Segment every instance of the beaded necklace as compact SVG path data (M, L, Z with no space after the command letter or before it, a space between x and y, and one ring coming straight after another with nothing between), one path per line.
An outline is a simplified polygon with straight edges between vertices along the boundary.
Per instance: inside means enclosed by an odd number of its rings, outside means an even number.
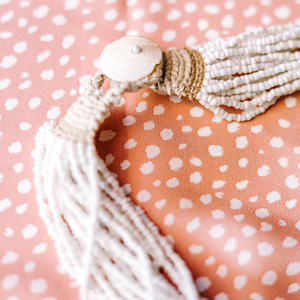
M85 300L102 299L196 300L201 298L198 293L191 274L184 262L174 251L170 243L160 234L158 229L139 206L133 204L98 154L94 142L99 127L109 112L110 107L118 104L124 92L132 92L150 86L159 93L196 99L207 108L228 121L246 121L263 112L280 97L300 89L300 35L300 27L292 24L267 28L260 28L253 32L247 32L234 37L204 43L191 49L173 50L163 53L155 43L143 37L127 37L113 43L104 50L100 60L101 68L92 79L79 87L81 95L59 122L51 121L40 127L36 137L36 152L34 169L39 211L46 224L49 234L54 240L56 249L61 262L69 274L80 285L80 297ZM99 90L107 75L118 82L104 94ZM235 113L226 111L226 107L232 107L239 110Z

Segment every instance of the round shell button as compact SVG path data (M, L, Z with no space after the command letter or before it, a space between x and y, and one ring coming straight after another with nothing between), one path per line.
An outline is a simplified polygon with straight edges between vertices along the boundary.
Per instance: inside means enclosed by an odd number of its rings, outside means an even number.
M153 71L156 65L160 63L162 59L162 51L157 44L148 38L137 36L126 36L106 46L100 57L100 67L103 73L108 77L116 81L123 82L128 81L130 82L139 80L151 74Z

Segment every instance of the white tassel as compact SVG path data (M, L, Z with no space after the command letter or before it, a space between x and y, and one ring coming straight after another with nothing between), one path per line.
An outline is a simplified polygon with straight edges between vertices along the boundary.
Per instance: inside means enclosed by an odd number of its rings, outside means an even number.
M201 52L206 64L206 73L202 88L197 97L201 104L223 118L229 121L244 121L249 120L262 113L270 106L274 104L278 98L284 95L290 94L300 89L300 51L296 51L300 48L300 27L291 23L290 24L274 26L267 28L259 28L252 32L246 32L234 37L219 39L213 42L207 42L192 48ZM222 106L232 107L242 111L240 114L228 113Z

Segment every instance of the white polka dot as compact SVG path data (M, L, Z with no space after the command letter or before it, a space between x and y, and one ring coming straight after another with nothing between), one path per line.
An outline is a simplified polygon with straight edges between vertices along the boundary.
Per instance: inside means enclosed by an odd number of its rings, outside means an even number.
M4 104L6 110L9 111L15 108L18 104L18 100L14 98L10 98L12 99L7 99L5 103Z
M19 85L18 88L19 89L21 90L29 88L32 82L33 81L28 80L24 82Z
M249 18L255 15L256 15L257 11L257 7L254 5L250 6L248 8L244 9L243 14L245 18Z
M31 182L27 180L29 179L25 179L21 181L20 181L17 186L17 189L19 193L23 194L28 193L31 189Z
M64 49L69 49L75 42L75 36L73 35L69 35L64 37L62 42L61 44L63 48Z
M214 256L212 255L210 255L205 261L205 265L209 266L207 265L213 265L214 264L216 260Z
M188 132L192 131L192 128L189 126L183 126L181 130L183 132Z
M300 221L298 221L295 225L295 226L300 232Z
M209 232L209 234L212 238L217 239L221 238L224 234L225 233L225 229L222 224L220 224L212 226Z
M227 252L230 252L235 250L237 246L237 242L235 238L230 238L226 243L223 250Z
M25 18L19 18L18 21L18 26L19 28L23 28L27 26L28 22L29 21Z
M204 30L208 29L209 25L209 22L205 19L201 19L197 22L197 26L200 31L206 31Z
M225 277L227 275L228 271L228 269L226 265L220 265L217 269L216 274L220 276L221 277Z
M156 124L152 121L147 121L149 122L145 122L143 125L143 129L146 130L150 130L154 129L155 125Z
M299 283L293 283L289 285L287 293L293 293L299 291L300 289Z
M31 261L29 262L28 262L24 265L24 269L27 273L31 272L35 269L36 265L36 263Z
M75 69L72 69L68 70L65 76L65 78L68 78L76 75L76 70Z
M155 204L154 204L157 209L162 209L165 205L167 200L165 199L161 199L163 200L156 201Z
M11 81L10 79L4 79L0 80L0 90L2 90L6 88L10 85Z
M280 194L276 191L275 191L268 193L266 197L266 200L270 203L272 203L281 199L281 198Z
M200 183L202 179L202 177L200 173L201 172L194 172L194 173L190 175L190 182L196 184Z
M134 19L132 20L137 20L142 18L145 14L145 11L142 9L136 9L132 12L131 17Z
M291 189L295 189L299 187L299 179L293 174L294 175L290 175L286 177L285 182L286 186Z
M196 107L191 108L190 111L190 115L194 117L200 117L202 116L204 112L202 108L196 106Z
M296 262L292 263L288 263L290 264L287 266L286 273L287 276L292 276L298 274L300 271L300 262Z
M22 214L27 210L28 204L29 203L25 203L16 207L16 213L18 214Z
M16 296L9 296L9 297L4 300L18 300L20 299Z
M24 122L23 122L19 124L19 128L24 131L30 130L29 129L33 126L31 124Z
M136 4L138 0L127 0L126 3L126 4L128 7L132 7L132 6L136 5Z
M144 190L139 191L136 197L139 202L146 202L150 200L151 199L151 195L148 191L144 189Z
M162 6L162 4L160 2L156 1L152 1L150 4L149 13L155 13L161 10Z
M258 175L262 177L267 176L270 172L270 167L266 165L261 166L263 167L258 168L257 173Z
M300 154L300 147L295 147L293 150L294 153L296 154Z
M194 231L199 228L200 224L200 220L199 217L197 217L193 218L190 222L188 222L186 226L186 230L188 233L192 233Z
M200 199L199 199L203 204L207 204L211 203L212 198L210 194L204 194L206 195L201 195Z
M260 294L256 293L251 293L249 298L252 300L263 300L263 298ZM276 300L275 298L274 300Z
M234 287L239 290L244 287L247 282L247 276L245 275L239 275L235 277L233 281Z
M111 130L102 130L100 133L99 137L99 141L103 141L102 142L111 140L116 134L117 133Z
M227 126L227 128L228 132L232 133L238 131L240 126L241 125L237 122L231 122L233 123L229 123Z
M37 56L37 63L40 63L47 59L51 54L52 53L48 50L45 51L41 53Z
M182 167L183 163L182 159L178 158L174 158L176 157L173 158L169 161L170 169L174 171L176 171L180 169Z
M220 9L219 9L218 5L214 4L208 4L204 6L204 12L211 15L215 15L219 13Z
M145 111L147 108L147 103L146 101L142 101L140 102L139 102L137 107L135 108L136 112L140 113L141 112Z
M95 22L89 21L87 22L85 22L82 27L83 29L87 31L90 30L95 27Z
M210 287L211 283L210 279L208 277L202 276L203 277L198 277L195 282L196 282L197 290L200 292L202 292Z
M284 20L288 19L291 13L291 8L289 6L285 5L282 5L278 7L274 10L274 14L278 19L282 20Z
M291 108L296 106L296 99L293 97L290 96L284 99L285 106L288 108Z
M175 39L177 34L176 35L176 31L174 30L168 30L164 31L164 32L162 37L163 41L169 42Z
M264 208L259 208L261 209L257 209L255 212L255 215L260 218L264 218L269 216L269 214L268 210Z
M192 36L189 36L185 41L185 43L187 47L191 47L196 45L197 41L196 37Z
M174 223L175 217L173 213L168 213L165 217L164 219L164 223L166 226L170 226Z
M290 124L289 122L283 119L279 119L278 122L279 126L283 128L289 128Z
M163 114L165 110L164 106L160 104L160 105L155 106L153 110L153 114L155 115L159 115Z
M65 0L64 3L64 9L67 10L72 10L76 9L79 5L79 0Z
M180 150L184 149L185 147L186 149L187 144L180 144L178 148Z
M28 33L31 34L32 34L38 30L38 27L35 25L36 26L32 26L28 28ZM45 37L43 35L40 39L41 41L45 41L48 42L48 40L43 40L41 39ZM52 41L53 40L53 36L51 35L45 35L50 37L52 37Z
M45 242L43 242L39 244L34 247L32 251L33 254L39 254L45 252L47 250L48 246Z
M245 237L249 237L254 235L256 231L257 230L253 227L249 225L247 225L242 228L242 233L244 236Z
M54 39L53 35L49 34L44 34L46 35L42 35L40 38L41 41L46 42L50 42Z
M8 148L8 152L12 154L16 154L20 152L22 149L22 144L19 142L13 142Z
M213 41L219 38L219 31L218 31L214 29L208 29L205 34L205 36L208 40ZM219 116L217 115L213 118L218 118L219 121L222 121L222 118Z
M249 181L247 180L243 180L245 181L241 181L236 183L236 187L238 190L242 190L246 188L247 188Z
M244 148L248 145L248 141L246 136L240 136L242 137L237 137L236 140L236 146L238 149L242 149Z
M42 71L42 74L41 72L40 77L44 80L52 80L54 76L54 72L51 68L50 70L46 70Z
M188 208L189 209L193 207L193 202L191 200L183 198L181 198L179 202L179 205L180 209L184 209Z
M152 145L151 146L147 146L146 151L145 149L147 157L151 159L152 158L153 158L159 154L160 154L160 148L158 146Z
M225 184L227 182L220 180L215 180L214 182L213 180L212 188L217 189L222 188Z
M65 55L61 57L59 61L60 65L66 65L69 61L70 57L69 59L69 56Z
M272 23L272 19L270 15L264 14L262 14L260 20L261 18L261 22L264 26L268 26Z
M125 143L124 144L124 148L126 149L130 149L134 148L137 144L138 143L134 140L136 139L130 139Z
M174 134L172 130L170 129L163 129L160 134L160 136L161 136L163 140L168 140L172 139L172 138Z
M286 248L290 248L295 246L298 242L297 240L292 237L288 236L284 239L283 243L283 247Z
M235 21L233 16L231 15L226 15L222 18L221 22L221 26L224 28L232 28L234 25Z
M2 283L2 287L6 290L10 290L14 288L18 285L19 281L19 275L17 274L13 274L11 275L7 275L3 278Z
M203 127L199 129L197 133L199 136L203 137L210 136L212 132L210 128L211 127Z
M16 57L12 55L8 55L8 56L3 57L1 62L0 65L2 68L6 69L11 67L15 65L17 61L17 58Z
M125 117L122 121L122 122L124 126L128 126L133 125L136 121L136 119L132 116L129 116Z
M32 14L35 18L40 19L46 17L48 13L50 10L50 8L46 5L41 5L35 9Z
M202 164L201 160L198 158L194 157L190 159L190 163L194 165L195 166L201 166Z
M148 174L152 173L152 172L154 169L154 164L152 162L148 162L143 164L142 165L140 168L141 173L146 174L144 175Z
M284 142L283 141L280 137L273 137L270 141L270 145L275 148L279 148L283 147Z
M24 229L23 227L22 234L25 239L29 239L33 237L38 233L38 228L34 225L31 224L27 225Z
M231 200L230 201L230 208L234 210L239 209L242 207L242 201L239 200L235 198Z
M203 252L204 248L202 245L196 245L194 244L189 247L189 252L192 254L198 254L202 252Z
M196 11L198 7L196 3L194 2L188 2L184 4L184 9L187 14L190 14L195 12Z
M236 221L240 221L244 219L244 215L242 214L237 214L239 215L235 215L233 216Z
M270 270L266 272L265 272L261 279L262 284L266 285L270 285L274 284L275 280L276 282L277 276L277 275L275 271L271 270Z
M65 24L67 20L66 17L60 14L59 15L55 15L52 19L52 23L57 26L61 26Z
M252 256L252 253L249 251L243 250L238 254L237 258L238 264L243 266L244 265L248 264L251 260Z
M172 178L168 180L167 180L166 184L169 188L173 188L178 186L179 184L179 182L177 178L175 177L173 178Z
M272 225L265 222L261 222L261 226L260 230L263 231L271 231L272 229Z
M254 126L251 126L251 132L256 134L262 131L263 125L258 125Z
M278 162L280 165L281 166L285 168L288 166L288 158L287 157L283 157L279 159L278 158Z
M128 160L124 160L120 165L122 170L126 170L130 165L130 162Z
M160 186L161 182L160 180L155 180L153 183L153 185L157 187Z
M210 145L208 149L209 150L209 154L214 157L219 157L223 155L223 148L221 146L217 145Z
M7 39L11 37L12 37L13 33L8 31L3 31L1 32L0 33L0 38L3 39Z
M148 22L144 24L143 27L145 32L148 33L152 33L156 31L157 31L158 27L158 24L153 22Z
M30 285L30 291L35 294L39 293L43 293L48 289L48 285L46 280L44 278L41 278L37 279L31 280Z
M22 42L18 42L18 43L14 45L14 52L19 53L19 54L25 52L23 51L27 50L27 42L23 41Z
M116 19L118 15L118 11L114 9L110 9L106 11L105 11L104 15L104 19L108 21L112 21Z
M7 227L7 229L6 227L3 235L7 237L9 237L13 235L14 231L10 228Z
M224 211L217 209L218 210L211 211L212 217L215 219L219 219L224 218Z
M172 9L167 15L166 19L169 20L175 20L180 18L182 14L181 13L178 9Z
M114 29L117 31L122 31L126 29L127 24L125 20L120 20L122 21L119 21L116 25Z
M263 242L258 244L257 245L258 254L261 256L268 256L272 254L274 250L274 249L273 245L272 245L267 242Z
M245 158L241 158L238 163L238 165L242 168L246 167L248 163L248 160Z
M8 264L12 264L14 262L18 259L18 254L12 251L8 251L8 253L7 251L3 257L2 256L1 263L4 265Z

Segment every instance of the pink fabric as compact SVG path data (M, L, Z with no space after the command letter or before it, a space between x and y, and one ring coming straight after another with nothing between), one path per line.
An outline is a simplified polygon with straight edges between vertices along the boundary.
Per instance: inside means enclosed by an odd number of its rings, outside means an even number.
M219 0L187 1L172 0L166 1L110 0L102 1L80 0L57 1L26 1L0 0L0 142L0 300L45 300L78 299L78 290L60 267L52 241L48 236L43 222L38 215L32 173L33 162L34 138L39 126L49 119L59 120L77 97L79 84L96 71L98 57L105 45L127 34L139 34L154 39L164 51L172 47L180 48L200 43L208 39L237 34L254 26L280 24L292 21L299 22L299 1L262 0L244 1ZM208 239L201 240L201 232L184 242L176 244L180 239L172 222L172 215L165 220L166 215L173 213L173 205L154 212L154 201L142 205L157 222L164 234L172 234L175 240L175 248L183 255L190 266L195 278L206 277L211 283L204 279L198 280L200 288L208 298L217 300L232 299L242 298L255 300L282 297L286 300L299 299L299 273L297 264L288 267L290 263L299 263L299 232L295 225L299 218L299 190L295 177L299 178L299 154L293 149L300 145L297 115L300 100L283 100L264 115L250 123L242 124L239 131L225 123L214 123L212 114L204 110L201 122L205 119L206 125L196 125L189 111L195 104L184 100L173 109L169 98L154 96L152 90L146 90L132 96L125 95L126 103L121 109L121 116L115 108L116 118L111 117L103 128L109 130L116 120L120 123L126 116L139 113L134 109L144 100L148 106L138 123L142 127L144 123L153 119L157 129L167 128L168 120L175 119L181 114L185 123L173 128L173 132L182 134L182 126L191 126L194 141L200 128L205 126L221 131L219 135L208 137L218 146L229 133L233 144L239 136L247 136L249 141L255 143L255 133L251 132L251 126L260 124L260 120L264 119L266 124L260 135L266 138L265 153L266 160L260 160L259 152L252 155L246 147L249 164L254 160L253 169L245 171L243 178L238 177L236 181L248 179L264 165L275 166L274 180L280 178L282 191L287 186L284 179L291 175L291 185L297 187L282 194L282 204L273 206L275 213L292 211L290 220L272 219L273 228L279 222L272 234L276 237L276 233L293 237L285 243L293 246L286 251L281 249L267 262L263 258L250 261L246 266L236 265L238 251L230 259L222 249L231 235L241 236L242 225L232 218L223 240L212 242ZM139 155L144 155L144 161L135 161L136 173L120 174L123 184L129 183L128 178L142 175L138 169L146 162L145 147L154 143L155 139L150 135ZM282 263L282 273L273 284L261 284L261 278L272 266L276 267ZM259 182L260 197L253 207L266 200L267 187L272 185L272 177L267 177ZM280 133L283 140L288 142L290 148L284 148L289 154L280 153L279 147L270 148L270 140ZM234 277L247 275L248 285L246 290L233 288ZM228 276L216 275L218 266L234 260ZM188 250L191 244L204 245L204 251L194 258ZM159 194L151 185L151 193L159 200L163 199L164 193L169 193L165 183ZM122 172L124 159L120 157L111 166L114 171ZM202 221L201 210L207 210L195 197L196 214ZM287 117L281 117L281 109L287 114L291 109L293 121L277 123L280 118L287 121ZM167 112L153 116L154 106L163 105ZM133 188L132 196L137 204L139 187L130 182ZM211 219L207 221L206 234L213 225L221 224ZM194 145L184 159L188 161L198 148ZM284 168L286 160L276 161L289 155L294 155L294 160L288 159L288 167ZM179 220L185 225L193 219L189 214ZM260 230L260 221L250 225L262 234L268 234ZM211 187L212 181L220 179L215 172L212 179L205 178ZM233 161L227 157L218 166L227 165ZM249 201L249 197L255 194L240 194L244 201ZM173 139L166 149L175 152ZM275 273L268 273L266 282L271 282ZM107 148L98 151L106 155L112 152ZM179 144L185 143L180 137L176 142L176 152ZM167 168L172 155L163 161ZM255 253L256 245L245 250ZM149 93L149 98L158 102L150 102L144 93ZM116 147L124 144L122 137ZM275 139L274 146L280 144L280 140ZM252 213L248 208L242 214ZM261 174L269 171L264 167ZM271 119L267 126L268 113ZM257 188L252 184L251 191ZM215 252L209 248L214 245ZM265 134L267 127L270 135ZM207 155L208 161L213 158ZM251 232L250 228L243 231Z

